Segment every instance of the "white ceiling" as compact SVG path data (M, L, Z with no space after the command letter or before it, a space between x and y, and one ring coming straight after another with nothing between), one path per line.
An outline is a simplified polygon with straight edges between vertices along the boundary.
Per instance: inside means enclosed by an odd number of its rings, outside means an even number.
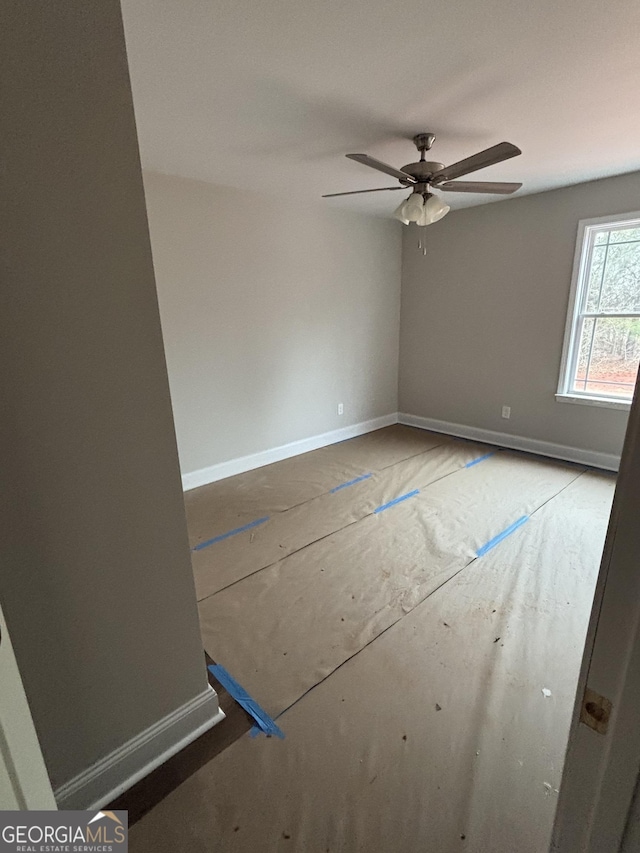
M415 132L430 131L437 135L431 158L448 164L504 139L520 146L524 155L469 176L469 180L522 180L522 194L640 169L640 3L631 0L311 0L122 0L143 167L229 186L318 197L325 193L395 185L394 180L343 157L346 152L365 152L399 167L418 158L410 139ZM403 196L400 192L371 194L322 201L331 207L390 214ZM498 197L447 193L447 201L457 207L496 201Z

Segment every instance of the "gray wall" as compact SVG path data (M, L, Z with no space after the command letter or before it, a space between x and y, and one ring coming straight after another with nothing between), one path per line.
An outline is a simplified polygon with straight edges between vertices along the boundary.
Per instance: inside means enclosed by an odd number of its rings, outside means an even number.
M607 453L620 454L628 412L555 401L567 309L578 220L640 209L640 172L627 175L454 212L427 230L428 249L426 257L417 249L417 228L404 229L399 408L406 413ZM501 405L511 405L511 420L501 419Z
M0 489L0 597L53 786L58 786L205 689L206 682L184 518L180 478L157 305L123 35L118 0L67 0L63 4L10 0L2 6L1 48L3 84L0 189L2 282L0 320L2 485Z
M401 259L401 226L396 222L328 209L321 199L305 204L286 197L265 196L155 173L145 173L145 186L162 323L182 469L184 473L396 411ZM344 416L337 416L337 402L344 402Z

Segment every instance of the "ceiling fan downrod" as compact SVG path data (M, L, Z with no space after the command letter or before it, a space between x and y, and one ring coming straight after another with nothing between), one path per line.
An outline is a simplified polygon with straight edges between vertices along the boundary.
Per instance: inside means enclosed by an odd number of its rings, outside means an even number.
M422 163L425 159L426 150L430 150L436 138L435 134L429 133L421 133L416 135L413 137L413 141L420 154L420 160Z

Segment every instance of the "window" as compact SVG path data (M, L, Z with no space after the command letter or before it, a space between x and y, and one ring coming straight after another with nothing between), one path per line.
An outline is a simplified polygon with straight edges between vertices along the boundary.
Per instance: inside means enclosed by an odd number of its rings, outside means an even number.
M640 356L640 213L581 221L579 227L559 386L556 398L560 401L587 403L618 408L628 408L632 398Z

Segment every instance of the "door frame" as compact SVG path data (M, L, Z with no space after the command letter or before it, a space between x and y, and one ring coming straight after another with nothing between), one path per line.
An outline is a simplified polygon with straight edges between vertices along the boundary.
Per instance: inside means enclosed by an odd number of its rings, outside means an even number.
M640 765L640 399L637 385L630 413L617 483L586 640L576 696L550 851L561 853L616 853L620 850L634 797ZM579 721L586 687L609 700L612 708L606 734L598 733Z
M0 607L0 788L1 794L0 809L19 810L56 810L57 806L47 772L6 624Z

